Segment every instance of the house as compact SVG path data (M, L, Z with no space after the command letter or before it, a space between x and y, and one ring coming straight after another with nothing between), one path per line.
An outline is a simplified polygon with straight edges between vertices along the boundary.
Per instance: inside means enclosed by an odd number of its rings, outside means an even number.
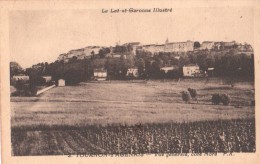
M213 49L215 44L215 42L211 41L206 41L202 42L202 43L200 47L201 50L207 50L205 49L209 50Z
M135 78L139 77L138 68L129 68L127 71L127 72L126 76L131 77L135 77Z
M65 86L65 80L63 79L59 79L58 82L58 86L61 87Z
M144 51L151 52L153 54L158 54L160 52L164 52L165 50L165 45L163 44L159 45L155 44L152 44L148 45L144 45L143 48Z
M186 77L197 77L200 73L200 69L198 65L196 64L190 64L188 65L184 65L183 68L183 76Z
M107 70L103 69L94 69L94 80L101 81L103 81L107 79Z
M173 42L165 44L165 52L182 52L193 51L194 49L194 42L190 41L185 41L187 42Z
M222 43L224 47L231 47L236 45L237 43L234 41L230 42L224 42Z
M231 48L237 45L238 44L234 41L230 42L215 42L214 47L219 50L222 49L227 48Z
M29 81L29 76L21 74L17 75L15 75L13 76L13 80L18 81L18 80L23 81Z
M52 79L52 77L50 76L41 76L44 80L46 82L50 82Z

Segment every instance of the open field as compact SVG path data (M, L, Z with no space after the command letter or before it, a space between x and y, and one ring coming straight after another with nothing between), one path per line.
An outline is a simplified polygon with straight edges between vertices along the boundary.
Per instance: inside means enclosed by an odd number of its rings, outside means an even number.
M173 80L157 81L111 81L105 82L83 83L76 86L57 87L45 92L38 97L11 97L12 154L16 156L31 155L64 155L81 153L86 154L114 154L121 153L125 154L160 153L189 153L193 152L197 153L208 152L255 152L255 124L254 119L255 113L254 106L249 105L254 98L254 87L253 83L246 82L236 83L234 87L227 85L221 85L218 79L211 80L207 83L201 79L186 79L179 82ZM185 104L182 100L180 91L187 90L188 86L197 89L198 93L198 103L194 101L189 104ZM228 93L232 100L229 106L219 105L213 105L211 102L211 95L215 93Z
M102 124L102 125L116 123L124 124L151 123L175 122L226 119L247 118L254 118L254 106L250 106L250 101L254 99L254 88L253 84L247 83L238 83L233 88L227 85L220 85L218 80L210 81L205 85L204 81L200 79L193 80L191 79L186 79L179 82L173 80L165 81L123 81L118 81L95 83L82 83L76 86L57 87L46 92L37 97L11 97L11 107L12 127L21 126L52 125L83 125ZM218 105L212 105L210 96L214 93L228 93L232 100L230 106ZM193 102L190 104L185 104L182 100L180 92L187 89L189 86L198 90L198 102Z

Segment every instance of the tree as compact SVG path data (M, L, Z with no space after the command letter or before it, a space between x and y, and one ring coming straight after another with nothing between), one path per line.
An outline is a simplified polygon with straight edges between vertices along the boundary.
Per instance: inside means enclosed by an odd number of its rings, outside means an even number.
M200 48L200 44L197 40L196 42L195 40L194 45L195 50L196 48Z
M23 68L16 62L10 62L10 77L11 77L18 74L24 73Z
M110 54L110 49L108 48L103 48L99 50L99 54L100 58L105 58L105 57L109 52Z
M80 71L75 69L71 69L67 71L64 73L64 80L65 80L67 85L75 85L81 82L83 77L83 72Z
M140 58L139 58L136 63L138 69L138 73L140 77L144 76L145 67L145 63L144 59Z

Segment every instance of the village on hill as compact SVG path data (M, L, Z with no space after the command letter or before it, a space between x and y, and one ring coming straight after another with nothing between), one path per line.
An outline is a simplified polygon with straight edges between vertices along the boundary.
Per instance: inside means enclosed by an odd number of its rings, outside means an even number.
M114 47L88 46L84 48L71 50L66 53L60 54L55 62L51 63L38 63L29 68L24 69L17 67L18 63L12 62L10 68L11 84L15 85L19 81L36 86L55 84L58 85L74 85L80 82L94 80L100 81L107 80L149 79L155 79L176 78L185 77L236 76L250 77L254 74L253 59L254 61L252 45L238 43L234 41L230 42L221 42L205 41L201 43L197 41L175 42L169 42L168 37L164 44L154 44L144 45L139 42L132 42L121 44L117 43Z

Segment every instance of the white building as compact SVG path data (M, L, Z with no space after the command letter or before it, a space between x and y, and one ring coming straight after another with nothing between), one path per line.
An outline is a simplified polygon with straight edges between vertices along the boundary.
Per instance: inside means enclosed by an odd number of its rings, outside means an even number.
M127 71L127 72L126 76L131 77L138 77L139 76L138 69L136 68L129 68Z
M65 86L65 80L63 79L59 79L58 82L58 86L61 87Z
M198 75L199 73L200 75L200 69L198 65L196 64L197 65L193 64L188 64L190 65L184 65L183 68L183 76L186 77L194 77Z
M94 79L98 81L103 81L107 79L107 71L103 69L94 69Z
M211 41L206 41L202 42L202 43L200 47L201 50L206 50L206 49L210 50L214 48L215 44L215 42Z
M182 52L193 51L194 49L194 42L190 41L186 41L188 42L174 42L165 44L165 52Z
M14 75L13 78L15 81L21 80L22 81L29 81L29 76L21 74L19 75Z

